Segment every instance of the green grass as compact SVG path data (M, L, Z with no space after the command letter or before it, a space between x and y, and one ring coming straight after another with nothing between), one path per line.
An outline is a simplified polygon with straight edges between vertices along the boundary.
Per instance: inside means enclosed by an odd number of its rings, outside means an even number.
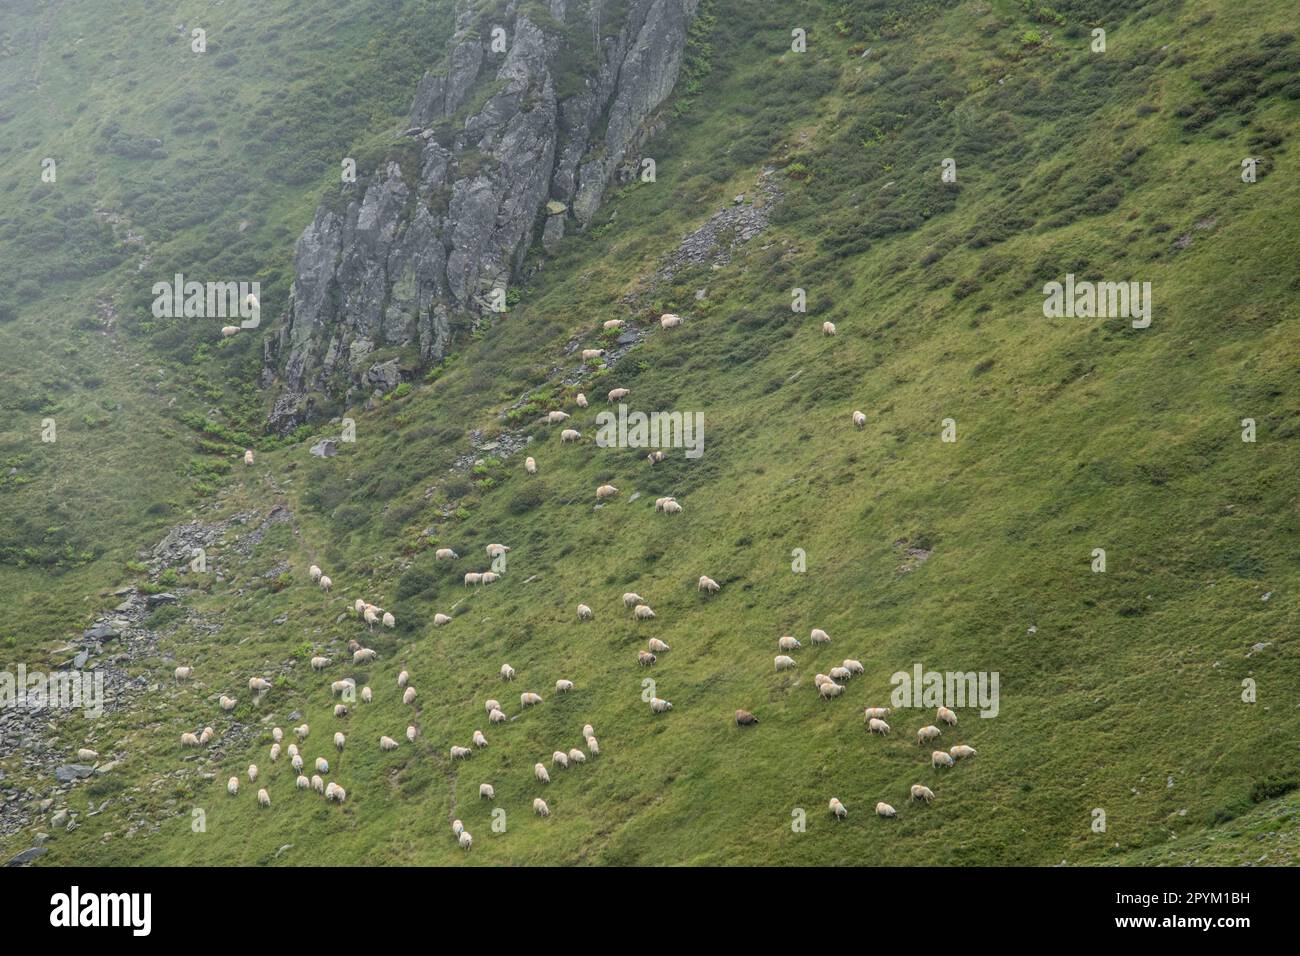
M245 562L231 551L186 603L221 634L180 623L141 671L159 686L139 713L60 730L73 750L85 734L117 755L131 800L52 840L44 863L163 863L1116 864L1233 863L1293 857L1299 667L1289 638L1297 623L1297 184L1284 173L1297 124L1289 9L1278 3L1245 19L1224 2L1057 4L1065 25L1020 3L771 5L711 0L688 102L651 146L660 181L620 189L586 235L570 238L512 308L427 382L357 418L357 441L328 462L309 458L306 442L261 450L256 467L210 475L209 517L289 503L297 526L276 525ZM101 591L134 576L123 564L191 509L194 430L173 421L144 371L168 348L135 330L115 345L87 332L85 361L124 407L88 441L39 447L16 427L2 447L40 464L35 483L3 488L4 517L31 529L62 499L86 562L0 564L0 590L20 596L12 628L28 661L115 600ZM980 755L937 773L913 738L931 712L896 712L888 739L866 734L861 707L888 703L891 674L919 662L930 670L998 671L1002 711L989 721L966 709L943 743L971 742ZM773 226L720 270L696 269L652 289L646 281L684 234L754 185L767 164L786 195ZM594 447L595 415L611 387L631 387L633 408L704 411L705 454L649 466L641 450ZM1142 332L1119 320L1044 320L1040 287L1065 274L1153 283L1156 318ZM525 476L520 455L452 476L474 427L494 438L509 404L540 387L574 416L581 446L524 417L541 474ZM612 372L583 381L593 407L581 412L552 371L575 335L589 348L606 318L652 321L664 310L688 317L681 330L654 333ZM292 727L294 710L313 726L305 756L327 755L350 798L342 809L293 790L293 773L267 760L271 726ZM281 289L291 234L310 217L314 194L256 181L247 202L275 195L281 225L253 230ZM211 379L226 426L249 428L259 396L230 394L230 365L213 358L169 367L189 380ZM210 696L240 696L233 720L256 727L251 743L198 756L178 745L181 730L232 727ZM594 723L603 754L538 786L531 764L580 743L585 722ZM851 656L866 666L838 701L817 700L810 678ZM395 612L398 630L367 637L355 618L335 619L359 595ZM829 631L831 647L798 651L794 672L773 672L777 636ZM327 683L351 673L377 697L336 722ZM310 672L311 651L341 659L352 636L379 650L377 664ZM467 592L460 575L487 567L485 544L512 545L503 581ZM259 813L250 788L230 800L223 781L255 761L275 804ZM513 717L524 689L547 699L502 727L487 726L482 701L497 696ZM288 675L259 710L246 701L249 675ZM659 617L636 625L619 600L625 589L645 595ZM461 764L446 755L478 727L491 745ZM495 834L478 783L493 782L508 828ZM673 646L651 670L634 661L650 635ZM419 725L418 744L381 754L377 739ZM640 697L647 677L675 709L656 718ZM415 708L402 706L395 674L405 667L420 693ZM52 359L22 370L36 382L69 375ZM306 581L313 561L336 581L328 598ZM467 856L449 836L454 815L476 836ZM667 493L682 500L683 515L655 515L651 501ZM161 830L128 836L126 815L144 812ZM793 24L808 27L809 54L786 53ZM1263 157L1259 183L1240 183L1243 155ZM1107 24L1108 53L1088 53L1088 29ZM936 790L933 806L905 802L914 781ZM198 679L178 686L168 676L177 662L194 663ZM925 564L904 573L905 546L932 550ZM958 185L939 183L939 161L957 158ZM610 481L622 492L595 510L595 486ZM808 290L808 314L789 311L793 287ZM762 722L742 732L730 720L739 706ZM724 585L714 598L695 591L700 573ZM897 822L870 814L878 799L900 808ZM851 809L838 825L825 810L832 795ZM350 741L340 761L328 741L338 726ZM1258 421L1257 443L1239 440L1244 417ZM940 442L942 419L957 420L957 443ZM1107 573L1090 572L1092 549L1107 550ZM288 588L261 575L289 562ZM443 545L463 555L453 566L432 561ZM1240 701L1245 678L1258 682L1258 703ZM191 832L191 808L206 811L206 833ZM807 832L791 832L794 809L807 810ZM792 550L807 552L807 573L791 571ZM1093 809L1106 810L1107 832L1092 832ZM506 660L520 676L507 686L496 675ZM576 621L579 601L596 609L595 622ZM573 695L553 695L559 677L575 680ZM531 815L540 793L553 816ZM31 326L25 312L0 335Z

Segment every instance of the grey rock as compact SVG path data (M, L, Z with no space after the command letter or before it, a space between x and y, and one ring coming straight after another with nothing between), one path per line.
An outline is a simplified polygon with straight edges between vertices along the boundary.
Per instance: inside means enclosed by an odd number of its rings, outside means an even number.
M330 439L325 439L313 445L310 449L310 453L315 456L324 458L333 457L338 453L336 440Z
M6 866L23 866L28 864L48 852L47 848L41 847L32 847L18 854L7 862Z
M115 628L106 624L99 624L83 633L83 639L98 642L103 642L115 639L120 637L120 632Z
M151 608L166 604L171 604L179 602L178 596L170 592L162 592L146 596L146 605Z
M55 770L55 776L60 782L67 783L79 779L91 776L94 771L93 767L81 764L68 764L59 766Z

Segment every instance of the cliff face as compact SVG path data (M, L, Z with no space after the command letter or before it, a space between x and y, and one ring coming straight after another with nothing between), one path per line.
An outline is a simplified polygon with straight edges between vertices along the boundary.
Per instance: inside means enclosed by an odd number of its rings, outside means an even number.
M458 24L445 73L427 73L417 87L406 133L418 144L419 163L385 162L369 179L352 186L344 208L324 202L296 244L294 281L288 311L265 345L263 386L277 390L268 425L282 433L311 418L318 405L397 385L402 365L427 365L445 355L457 319L469 322L490 308L488 296L518 279L533 240L552 250L567 229L589 224L610 182L634 160L649 117L671 92L681 66L687 31L700 0L631 0L617 30L574 57L574 36L596 43L599 0L551 0L549 30L511 6L499 23L467 11ZM485 99L450 135L440 135L471 101ZM505 27L506 52L492 52L492 28ZM575 91L561 98L556 85Z

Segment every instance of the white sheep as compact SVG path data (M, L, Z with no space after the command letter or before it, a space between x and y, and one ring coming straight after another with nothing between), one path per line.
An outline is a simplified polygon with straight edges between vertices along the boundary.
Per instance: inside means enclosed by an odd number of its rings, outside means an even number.
M661 315L660 322L662 328L665 329L675 328L681 326L683 322L683 318L679 315L668 313Z
M435 551L435 560L439 561L448 560L456 560L459 556L452 548L440 548Z
M228 793L233 796L238 795L239 785L239 781L236 776L232 776L228 779L227 786Z
M379 621L379 617L374 607L368 606L363 611L363 618L365 622L370 630Z
M183 732L181 735L181 745L187 747L196 747L200 745L200 741L198 736L191 732Z
M335 732L333 740L337 750L341 752L344 750L346 740L345 735L341 732Z
M868 720L874 718L879 719L883 719L889 716L891 712L890 708L882 707L867 707L864 712L864 717Z
M417 729L414 725L411 725L406 728L406 739L413 744L418 734Z
M914 801L916 800L923 799L928 803L934 799L934 795L933 791L921 784L913 784L910 789L910 799Z
M275 743L281 743L283 740L283 730L279 727L274 727L272 731L272 738Z
M706 575L699 578L697 590L704 591L711 593L717 593L720 589L720 585L714 580Z
M584 393L576 393L575 400L575 404L579 407L585 409L589 407L589 403Z
M538 694L531 692L526 692L520 695L521 706L527 707L542 703L543 699Z
M877 815L883 818L893 818L897 816L897 811L890 805L884 802L878 802L875 808Z
M257 796L259 806L264 807L271 807L271 801L268 793L266 789L259 789Z
M537 762L534 767L534 774L536 779L543 783L550 783L550 779L548 771L544 764Z
M650 704L652 712L657 714L666 712L672 709L672 705L669 701L656 697L652 697Z
M951 747L949 753L955 759L965 758L976 755L977 751L973 748L964 744L961 744Z
M937 768L941 766L950 767L954 766L954 758L949 754L943 751L932 751L932 767Z
M409 674L406 670L402 670L399 674L397 680L397 685L400 689L406 687L409 682Z
M487 571L482 573L481 578L481 583L484 585L494 583L500 579L501 575L492 571Z
M391 629L395 628L395 616L389 612L385 612L382 617L382 623L384 627Z
M215 735L213 728L209 727L205 727L198 738L201 745L205 745L212 740Z
M547 419L549 423L555 424L563 421L569 418L569 414L559 410L553 410L548 413Z
M646 460L653 466L665 460L665 453L661 450L654 450L647 454Z
M646 666L653 665L658 660L655 654L645 651L638 651L637 659L639 664L642 666Z
M489 722L493 724L502 723L508 719L501 709L495 709L489 713Z
M830 677L825 674L819 673L814 675L813 682L815 687L818 688L824 683L832 682Z
M841 819L847 817L847 809L844 805L838 798L832 797L829 802L829 810L835 817Z
M304 760L300 754L293 754L291 757L291 765L295 771L299 772L303 770L304 766Z
M317 772L323 774L329 772L329 762L323 757L319 757L315 759L314 767Z
M304 775L299 774L296 778L295 785L297 789L309 789L311 785L309 779Z
M531 475L537 474L537 465L535 459L530 456L525 459L524 467L526 474Z
M459 834L458 839L459 846L468 851L472 846L472 837L468 830Z
M353 654L353 661L354 665L366 664L375 660L377 654L375 650L368 648L360 648Z
M323 574L321 568L314 564L309 567L309 573L312 583L318 583L320 578Z
M380 739L380 746L382 751L391 751L398 748L399 745L397 741L386 735L382 735Z
M843 685L837 684L829 680L818 686L819 695L824 699L828 699L833 697L837 697L842 693L844 689Z
M586 763L586 756L579 748L571 748L568 753L568 759L573 763Z
M439 612L434 615L433 623L435 627L441 627L451 623L453 619L448 615Z
M868 722L868 728L870 733L878 733L882 735L887 735L890 731L890 726L883 720L876 718L871 718Z
M491 800L495 797L494 787L491 784L483 783L479 785L479 793L480 799L485 798Z
M590 724L585 724L582 730L582 737L587 738L594 736L594 727Z
M417 694L415 687L407 687L403 695L403 704L410 705L416 700Z
M488 699L485 703L485 711L488 715L494 710L500 709L500 703L495 699Z
M584 604L579 604L577 608L577 613L579 621L588 621L594 619L594 613L590 607Z
M825 321L822 326L822 333L827 336L835 336L837 331L835 324L829 321Z
M463 823L460 819L454 819L451 824L453 835L459 837L465 830Z
M353 605L354 614L362 615L367 605L363 598L357 598Z
M941 730L937 727L930 724L919 729L917 733L917 742L919 746L930 742L941 736Z
M313 790L318 793L325 794L325 784L322 778L318 775L313 775L310 782Z
M796 663L792 657L785 655L779 655L774 658L775 671L780 671L795 667Z
M593 736L587 736L585 741L592 755L599 755L600 751L597 739Z
M633 592L625 592L622 597L623 602L626 608L630 609L639 604L643 604L644 600L641 596Z
M332 579L323 574L318 583L322 590L328 592L332 589Z
M368 686L362 687L361 696L362 703L370 703L373 699L373 690Z
M639 620L651 620L656 617L655 613L648 605L642 604L638 604L633 610L634 619Z
M516 672L507 662L501 666L500 672L501 678L505 681L511 681L515 679Z
M341 804L346 800L346 791L340 786L332 782L327 785L325 792L326 799L335 801Z
M662 510L664 514L677 514L682 513L683 507L675 500L670 499L664 503Z
M538 815L544 817L548 817L550 813L549 808L545 801L539 797L534 799L533 804L533 808Z
M608 402L612 403L623 399L630 395L630 389L621 387L610 390L607 397Z
M802 647L802 643L792 636L781 636L778 640L778 647L780 650L787 651L798 649Z
M482 731L476 729L473 734L472 742L476 747L481 748L488 746L488 742Z
M220 706L223 711L232 711L237 705L237 700L225 695L221 695L219 702Z
M557 693L568 693L572 691L574 687L574 683L570 680L564 679L556 680L555 688Z
M250 692L256 695L260 695L272 689L272 684L263 678L259 677L255 677L250 679L248 684Z
M175 669L174 674L175 679L180 680L187 680L191 678L193 674L193 668L189 666L180 666Z
M851 678L852 674L848 669L841 666L831 668L829 673L830 679L840 682L845 682Z
M473 584L477 585L481 583L482 577L482 573L476 572L467 572L464 576L464 586L468 587L469 585Z
M852 674L859 675L864 673L864 668L860 661L852 659L845 659L841 665Z
M584 362L593 361L602 357L605 353L605 349L584 349L581 353L581 357Z
M865 414L858 410L852 412L852 420L854 425L860 428L865 426L867 419Z
M497 543L493 543L486 546L486 552L489 559L494 559L502 556L512 550L510 547Z
M296 744L292 742L288 744L287 750L288 754L292 757L300 755L300 749Z
M669 645L663 641L657 638L650 638L648 642L648 647L650 651L657 653L667 652L671 649Z
M617 330L622 328L625 323L623 319L613 319L603 322L603 328L607 330Z
M270 749L269 755L272 762L277 762L281 754L281 746L277 743L273 743Z
M220 331L223 337L228 338L238 334L240 330L240 326L223 326Z
M675 501L675 497L667 496L665 497L657 498L654 503L656 512L662 512L668 502Z
M830 638L823 629L813 628L810 634L810 640L813 645L830 643Z
M555 751L552 755L552 765L567 769L569 765L567 754L562 751Z
M313 670L320 671L328 667L331 663L331 659L323 656L315 656L311 658L310 664Z
M940 706L937 711L937 718L941 721L951 726L955 726L957 722L957 717L955 712L944 706Z
M596 499L601 500L613 497L619 493L619 489L611 484L606 484L599 486L596 490Z

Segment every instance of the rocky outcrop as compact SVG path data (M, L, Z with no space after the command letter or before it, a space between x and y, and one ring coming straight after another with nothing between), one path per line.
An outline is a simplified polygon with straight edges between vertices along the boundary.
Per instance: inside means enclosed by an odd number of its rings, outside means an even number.
M527 253L536 240L552 251L570 226L583 227L591 221L610 183L633 168L652 115L673 89L681 65L688 29L700 0L630 0L621 23L596 26L602 4L552 0L544 26L510 6L500 24L471 10L461 16L443 71L426 73L416 91L403 144L366 179L342 185L343 197L324 201L297 243L290 305L280 324L265 341L263 385L276 391L268 426L283 433L361 394L388 392L415 371L443 357L458 329L472 327L522 277Z

